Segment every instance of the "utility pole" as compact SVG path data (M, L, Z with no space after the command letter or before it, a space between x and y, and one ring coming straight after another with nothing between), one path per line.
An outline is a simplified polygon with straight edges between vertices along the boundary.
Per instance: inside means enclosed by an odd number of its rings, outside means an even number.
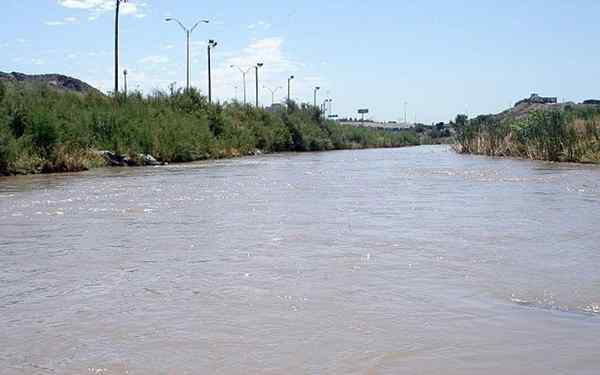
M262 63L258 63L255 65L255 69L256 87L256 108L260 107L259 106L259 78L258 74L259 68L263 67L265 65Z
M318 86L317 85L314 89L314 106L316 109L317 105L317 93L321 88Z
M212 103L212 88L211 67L211 49L217 46L217 42L213 40L209 40L208 43L207 50L208 48L208 92L209 104Z
M170 22L173 21L179 24L179 26L183 29L186 34L187 63L186 64L186 92L187 90L189 93L190 87L190 36L200 23L208 24L210 22L207 20L203 20L199 21L189 30L182 22L175 18L169 18L171 17L165 19L166 22Z

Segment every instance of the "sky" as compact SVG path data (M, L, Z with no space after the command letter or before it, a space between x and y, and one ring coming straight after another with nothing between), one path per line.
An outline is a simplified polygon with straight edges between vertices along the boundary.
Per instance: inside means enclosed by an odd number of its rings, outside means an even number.
M320 85L319 102L331 96L333 112L341 116L358 117L356 110L368 107L371 118L381 121L403 120L405 107L408 120L426 123L451 120L459 113L473 115L498 112L534 92L571 101L600 98L600 2L596 0L488 0L372 1L336 0L244 0L201 1L197 0L130 0L121 10L120 70L129 70L129 88L150 92L155 89L166 90L173 81L182 88L185 84L185 34L176 24L166 22L165 17L176 17L189 27L202 18L210 20L210 24L202 24L192 33L192 85L207 93L207 40L214 39L219 43L212 53L214 98L221 101L242 98L242 74L229 66L251 67L260 62L265 64L260 73L260 105L271 104L271 92L263 87L278 88L274 100L282 100L287 94L287 77L293 74L292 97L301 102L313 102L313 88ZM114 0L2 0L3 21L0 25L0 72L61 73L81 79L105 91L112 90ZM254 71L248 74L248 101L254 103Z

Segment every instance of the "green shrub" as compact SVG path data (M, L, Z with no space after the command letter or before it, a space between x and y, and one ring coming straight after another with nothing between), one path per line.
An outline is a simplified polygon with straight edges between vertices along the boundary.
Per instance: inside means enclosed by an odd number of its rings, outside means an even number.
M183 162L203 159L244 155L259 149L265 152L292 151L314 151L351 148L404 146L418 143L414 133L398 133L369 129L360 129L341 125L323 119L320 112L310 106L290 102L288 112L274 113L237 103L211 104L196 89L188 92L173 91L172 95L157 91L147 97L137 94L115 99L98 95L83 96L75 93L61 93L41 87L25 88L11 88L1 92L0 109L0 173L5 174L81 170L104 164L92 150L107 150L136 159L139 154L150 154L163 162Z

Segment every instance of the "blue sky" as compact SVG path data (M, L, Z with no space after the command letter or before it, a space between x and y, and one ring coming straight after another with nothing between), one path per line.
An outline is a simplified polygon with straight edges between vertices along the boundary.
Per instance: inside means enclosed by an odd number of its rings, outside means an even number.
M330 93L336 114L354 116L357 108L369 108L373 117L379 120L397 120L403 118L403 102L407 102L408 119L428 122L449 120L461 111L473 114L497 112L532 92L576 101L600 97L600 2L588 0L561 1L557 0L485 1L450 0L412 1L323 1L239 0L217 1L181 0L130 0L121 19L121 67L129 70L130 87L148 91L154 88L166 89L170 82L185 85L185 35L175 24L164 22L165 17L173 15L189 25L202 18L210 19L212 24L199 26L192 36L192 83L206 93L207 82L206 39L216 39L220 44L214 52L214 96L223 101L241 94L241 74L229 68L230 64L249 65L263 61L262 82L272 87L285 86L287 76L294 73L293 97L298 100L312 102L312 86L322 86L320 100ZM113 17L111 0L2 0L3 21L0 25L0 71L18 71L28 73L62 73L80 78L104 90L110 90L112 85L112 33ZM272 94L262 89L261 104L269 105ZM248 99L254 101L252 74L248 80ZM283 88L275 98L280 99L286 94Z

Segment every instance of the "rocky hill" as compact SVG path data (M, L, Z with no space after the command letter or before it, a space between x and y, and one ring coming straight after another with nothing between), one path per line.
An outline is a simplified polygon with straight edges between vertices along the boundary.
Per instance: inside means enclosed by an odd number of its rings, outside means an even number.
M559 102L554 98L544 98L533 94L530 98L524 99L518 102L511 108L497 114L482 116L488 118L493 119L496 123L500 122L526 119L531 112L542 110L543 111L547 110L551 111L553 110L564 111L568 109L596 109L600 107L600 100L589 99L581 103L569 102Z
M75 92L84 95L94 94L99 95L104 95L99 90L84 82L75 78L58 74L29 75L15 72L9 73L0 72L0 82L10 85L28 87L39 85L46 85L59 91L68 92Z

